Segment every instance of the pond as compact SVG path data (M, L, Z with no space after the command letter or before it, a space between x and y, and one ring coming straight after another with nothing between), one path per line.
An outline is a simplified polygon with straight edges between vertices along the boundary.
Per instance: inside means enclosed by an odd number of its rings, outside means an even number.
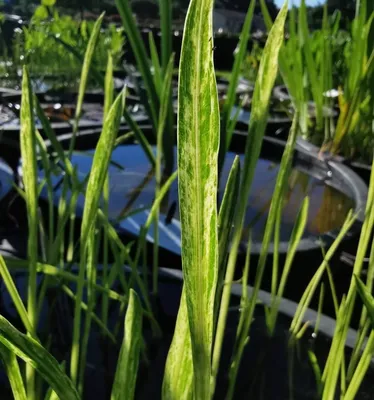
M119 227L134 234L138 234L140 228L145 222L154 199L155 187L155 179L154 172L141 146L135 144L118 146L113 150L109 172L110 187L109 216L113 221L118 221ZM355 206L353 199L325 182L301 171L296 165L291 171L284 199L284 207L282 218L280 236L280 241L288 241L290 237L297 215L305 196L310 196L310 206L307 225L303 237L316 236L339 229L342 225L349 210ZM253 242L261 242L263 235L276 180L279 169L279 163L270 159L260 158L257 164L255 175L246 211L243 238L243 243L247 242L250 230ZM180 253L180 225L178 207L177 181L175 181L165 201L161 203L159 224L160 232L160 246L170 249L175 252ZM79 180L83 181L90 172L94 151L73 152L72 162L77 168ZM232 163L236 154L230 151L226 156L226 161L223 169L218 199L220 203ZM58 174L53 176L53 184L56 188L55 196L56 202L61 195L62 188L58 184L62 177ZM84 198L82 194L78 201L78 214L81 214L84 204ZM242 165L245 159L243 153L240 157ZM150 230L148 240L153 241ZM130 213L133 214L128 218L124 217ZM40 170L41 177L45 174Z

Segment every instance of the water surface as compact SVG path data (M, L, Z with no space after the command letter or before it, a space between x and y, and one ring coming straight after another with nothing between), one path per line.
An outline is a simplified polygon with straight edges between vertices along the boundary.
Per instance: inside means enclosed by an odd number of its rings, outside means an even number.
M155 185L154 173L141 147L137 145L125 145L117 147L113 152L111 164L109 168L110 186L109 215L111 219L119 221L121 227L136 234L145 222L154 199ZM288 241L290 237L297 215L305 196L310 196L310 206L307 224L303 238L321 234L340 228L348 212L354 205L353 200L341 192L302 172L296 168L292 170L285 195L280 234L281 241ZM253 241L261 242L263 236L276 179L279 169L279 164L268 159L260 159L258 161L246 212L243 236L243 241L247 241L251 230ZM169 195L161 205L161 215L159 223L160 231L160 246L180 248L180 228L178 204L177 180L172 185ZM83 181L91 170L93 151L73 153L72 161L77 167L79 179ZM235 157L235 153L228 153L223 171L218 200L222 199L224 185L227 179L231 165ZM78 206L82 211L85 198L81 195L78 202ZM57 200L61 194L60 188L55 194ZM55 183L62 178L55 176ZM150 232L148 239L153 240ZM240 159L243 165L243 154ZM142 210L134 214L135 210ZM131 217L124 218L131 213Z

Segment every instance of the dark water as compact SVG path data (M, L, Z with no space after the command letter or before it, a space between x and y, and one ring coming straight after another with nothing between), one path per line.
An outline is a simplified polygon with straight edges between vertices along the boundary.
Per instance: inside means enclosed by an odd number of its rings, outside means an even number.
M141 147L137 145L118 146L113 152L111 164L109 168L110 188L109 214L112 219L120 221L120 227L136 234L145 222L148 216L148 210L154 201L155 181L154 174ZM310 205L307 225L304 234L304 238L325 233L340 228L349 210L354 206L353 201L344 194L316 179L294 168L291 173L288 183L288 189L285 196L280 235L281 241L288 241L290 237L299 209L305 196L310 196ZM275 183L280 164L264 159L260 159L257 166L245 218L245 227L243 235L243 241L247 240L250 229L253 241L261 242L268 214ZM180 226L178 210L177 180L172 185L168 198L161 206L161 215L159 223L160 233L160 245L180 252ZM89 172L92 164L93 151L83 153L75 152L72 157L72 163L78 167L79 179L83 180ZM226 159L221 182L226 182L235 153L228 153ZM85 198L81 195L78 202L78 207L82 210ZM128 218L122 219L125 215L138 209L142 210ZM58 189L55 194L56 200L60 197L61 193ZM219 201L222 197L223 190L219 191ZM55 184L62 178L55 176ZM242 164L244 157L240 156ZM151 235L147 238L152 241Z

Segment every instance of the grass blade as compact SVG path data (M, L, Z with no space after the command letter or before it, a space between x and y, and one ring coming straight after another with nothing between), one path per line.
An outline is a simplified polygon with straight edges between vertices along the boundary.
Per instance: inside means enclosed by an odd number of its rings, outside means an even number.
M137 66L142 76L147 93L151 116L150 116L154 129L156 130L158 125L157 114L159 106L159 101L156 88L151 73L149 63L145 47L131 10L129 3L129 0L116 0L116 4L122 19L124 28L126 33L137 63Z
M193 400L193 369L191 343L191 338L189 326L188 315L185 285L183 287L180 304L175 329L175 333L169 351L165 368L162 389L162 400Z
M328 250L325 256L323 261L317 270L307 287L300 301L291 324L290 330L293 334L297 335L301 327L304 315L315 293L325 271L328 267L330 261L341 242L344 238L347 233L352 226L356 219L351 213L349 213L338 235L333 243Z
M313 57L312 46L312 42L310 38L310 33L308 28L307 15L305 0L302 0L299 12L300 45L305 57L305 61L310 85L310 89L312 93L314 101L316 105L316 114L317 130L322 131L323 127L323 90L320 83L320 77L317 68L316 63Z
M132 117L130 113L129 113L127 109L124 109L124 116L128 124L130 129L134 134L135 138L139 141L139 143L142 147L144 152L148 159L148 160L153 168L154 168L156 164L156 160L150 144L146 137L137 123Z
M237 328L236 337L233 351L229 373L229 386L226 399L229 400L233 399L237 377L244 349L249 340L249 329L251 322L251 316L246 311L249 305L248 292L248 280L250 265L251 241L251 234L249 237L242 279L242 292L240 306L240 316Z
M150 53L153 70L153 78L157 93L160 98L161 93L162 83L162 72L159 58L156 45L154 39L153 33L151 31L149 34L149 43Z
M40 375L44 378L57 394L61 400L78 400L80 398L71 380L65 374L56 360L51 356L49 352L33 339L21 333L8 322L4 317L0 316L0 342L4 345L11 351L32 367L37 370ZM30 398L29 393L27 398Z
M244 59L247 53L248 43L256 1L252 0L249 6L239 40L238 52L236 54L233 69L231 72L229 85L227 93L227 97L223 107L222 116L222 133L221 138L223 138L220 148L219 166L222 167L225 155L229 148L233 131L229 129L231 112L236 99L236 92L239 79L240 70L241 70Z
M124 326L124 337L120 352L114 381L111 396L111 400L132 400L134 397L136 382L142 339L142 308L138 297L135 291L130 289L129 301Z
M16 287L12 277L6 264L3 257L0 254L0 274L9 294L16 309L25 327L28 332L32 332L33 328L26 310L22 300ZM26 261L27 268L29 267L29 263Z
M233 225L234 221L236 208L236 201L238 197L240 184L240 161L238 156L236 156L230 171L222 201L219 212L218 220L219 232L218 230L219 244L219 262L218 283L215 301L215 325L217 322L219 307L224 282L225 270Z
M190 330L194 371L194 395L196 399L211 399L211 356L213 336L213 318L218 269L217 191L217 181L218 177L217 164L219 144L219 111L217 90L213 64L212 43L212 18L213 0L192 0L187 13L182 44L179 79L178 108L178 168L179 178L178 182L182 238L182 261L185 285L188 316Z
M296 222L290 238L287 252L287 256L276 296L272 301L270 313L270 323L269 330L270 334L273 334L276 326L276 324L279 306L287 282L288 276L292 266L295 255L306 226L307 222L308 215L309 209L309 199L307 196L304 200L297 216Z
M175 333L169 352L165 369L163 384L162 400L183 399L187 400L192 399L193 391L193 369L192 360L191 341L188 318L185 287L183 287L178 315L176 323ZM218 282L222 282L224 273L224 264L226 259L229 242L229 238L235 212L235 200L238 194L240 181L240 166L239 157L237 156L234 161L229 175L218 218L219 220L219 275ZM221 288L217 287L215 306L215 315L217 315L219 302L220 298Z
M161 57L163 74L165 77L172 50L172 4L171 0L163 0L159 2L160 13L161 31L161 37L162 41L161 46Z
M359 362L355 370L352 378L345 394L343 400L355 400L357 393L364 378L372 362L373 357L374 353L374 331L372 331L368 340L365 348L362 354Z
M17 359L14 353L1 343L0 348L0 357L5 368L5 371L10 383L12 390L13 395L15 400L27 400L27 398L24 384Z
M174 57L172 54L166 69L160 97L160 105L159 122L157 134L157 143L156 160L155 173L156 185L155 196L157 197L161 188L162 182L162 147L164 139L164 131L167 120L170 101L171 84L173 72ZM159 259L158 255L159 235L159 227L158 223L159 219L159 209L156 210L156 222L154 225L154 241L153 264L153 294L157 294L158 288L158 275ZM169 143L171 153L174 153L174 143ZM166 153L164 153L165 157Z
M104 16L104 13L102 13L95 23L88 43L84 58L80 80L80 84L78 94L78 98L76 108L75 117L77 122L81 115L83 102L86 89L87 85L92 61L95 50L99 37L101 27Z
M246 208L250 190L259 156L267 120L270 98L273 86L276 78L278 66L278 56L280 48L283 42L284 30L284 26L288 9L288 3L286 0L269 34L267 43L264 49L260 67L256 81L252 105L252 111L246 148L240 191L240 197L235 219L235 228L232 245L229 257L225 279L226 284L223 290L213 355L213 379L217 376L229 304L231 293L231 282L233 281L238 251L242 233Z
M31 85L26 67L23 70L22 92L21 113L21 128L20 135L21 155L23 162L23 181L25 189L26 203L28 223L28 257L29 261L28 296L27 305L28 317L31 327L29 332L32 336L36 336L37 320L37 285L36 266L38 254L38 203L37 163L36 160L36 142ZM26 373L27 377L27 393L30 400L35 399L35 374L28 364Z
M77 102L75 114L74 130L74 134L71 141L69 149L69 156L73 150L75 146L75 137L78 130L78 126L79 120L81 116L84 98L88 81L91 65L94 53L99 37L101 27L104 16L104 13L102 13L94 25L87 47L84 58L82 70L80 78L80 82Z
M104 89L105 96L104 97L104 110L103 115L104 121L108 114L113 103L114 95L114 91L113 70L113 58L110 52L108 54L108 60L105 78Z
M77 383L80 346L81 303L83 294L83 285L86 266L85 259L85 254L90 233L95 223L98 211L99 203L102 191L106 177L112 151L117 136L124 105L124 91L117 98L112 106L104 123L103 131L97 145L87 186L85 203L83 213L81 229L81 252L79 272L79 279L77 287L74 323L71 363L71 376L74 383Z
M363 282L361 281L359 277L355 275L355 279L357 288L357 292L358 292L366 308L374 330L374 298Z
M28 308L29 318L32 328L31 333L35 334L35 330L37 324L35 312L36 308L36 273L37 251L38 222L37 203L38 196L37 181L36 146L36 141L34 121L32 96L30 83L27 70L24 67L23 74L21 116L21 131L20 135L21 147L21 155L23 162L23 179L25 190L28 220L29 230L28 251L28 255L30 263L29 271L28 296Z
M57 43L62 45L65 49L75 57L79 63L83 64L85 59L85 55L84 53L80 53L76 48L71 45L55 35L50 35L50 37L54 39ZM102 73L93 65L92 64L90 68L92 76L98 84L102 85L103 87L104 82L104 78Z

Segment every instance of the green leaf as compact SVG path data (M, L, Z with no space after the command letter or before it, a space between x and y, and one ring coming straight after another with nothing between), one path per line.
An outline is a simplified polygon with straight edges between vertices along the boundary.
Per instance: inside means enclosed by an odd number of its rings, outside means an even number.
M113 70L113 58L111 54L112 53L108 53L108 60L105 78L104 91L105 94L104 99L104 114L103 112L104 121L108 114L113 103L114 97L114 91Z
M56 4L56 0L42 0L41 3L43 6L50 7L54 6Z
M65 49L75 57L79 63L83 64L85 60L85 54L81 52L58 36L54 35L50 35L48 36L57 42L57 43L62 45ZM92 76L99 85L103 86L104 84L104 77L102 73L97 69L95 65L90 65L90 69Z
M116 0L116 4L122 19L123 24L128 40L130 44L136 60L137 66L142 76L147 93L151 113L150 117L152 122L153 127L156 131L158 124L157 117L157 113L159 106L159 101L156 88L151 74L150 67L145 47L130 7L129 0Z
M72 347L71 368L71 375L74 383L77 379L79 357L80 339L81 302L83 294L84 278L86 265L85 260L85 256L88 240L95 223L98 211L99 203L107 173L111 155L116 138L118 133L120 122L124 107L124 92L119 94L111 108L104 122L103 130L97 145L93 159L92 166L86 190L86 195L83 213L81 229L81 252L79 272L79 279L77 287Z
M239 156L236 156L232 165L226 185L219 212L218 221L218 225L219 229L218 233L219 241L219 263L218 284L215 301L215 324L217 320L222 291L228 252L231 240L231 234L235 216L237 200L239 194L240 182L240 161Z
M172 52L172 0L160 0L159 3L160 12L161 32L161 54L163 74L165 75L167 68Z
M299 211L297 217L289 242L288 250L287 251L287 255L277 293L275 293L275 297L273 297L270 312L270 325L268 326L270 334L273 334L276 326L277 317L278 313L279 305L285 289L287 282L288 277L292 266L295 255L306 226L308 220L309 204L309 197L306 197L303 202Z
M224 139L221 144L220 153L219 165L222 166L226 152L228 151L231 141L234 125L232 125L232 129L229 129L230 123L231 112L236 99L237 87L239 79L240 70L241 70L244 59L247 54L248 42L250 35L253 16L256 3L256 0L251 0L246 16L240 36L239 41L238 51L235 56L234 65L230 75L230 80L226 99L223 107L222 116L222 136Z
M305 57L306 68L307 70L310 87L316 106L317 129L322 132L323 126L323 91L319 74L316 63L313 56L312 47L312 43L308 26L307 17L307 11L305 3L305 0L302 0L299 12L300 45Z
M374 330L374 298L366 287L364 283L362 281L358 276L354 275L356 283L357 291L359 294L366 308L373 327Z
M124 336L120 352L111 396L111 400L131 400L134 398L140 353L142 341L142 308L138 297L135 291L130 288L129 302L126 314L124 329Z
M226 400L230 400L234 397L236 383L243 352L249 340L249 329L252 319L251 315L246 312L248 305L248 280L250 265L251 243L251 235L250 233L246 253L245 264L242 279L242 292L240 306L241 311L238 325L237 326L236 337L231 359L231 363L229 373L229 386L226 398Z
M219 263L220 273L224 273L224 266L230 242L230 236L234 220L236 208L236 202L239 194L240 182L240 160L239 156L236 156L232 165L226 185L219 212L218 220L219 232ZM220 283L224 277L220 275L219 281Z
M38 219L38 214L37 210L38 206L37 172L36 153L36 142L34 121L33 106L31 87L28 74L25 66L23 72L22 92L21 113L21 130L20 134L21 150L21 155L23 163L23 181L25 189L28 223L29 232L28 241L29 274L28 291L28 310L30 323L32 327L31 333L35 334L37 322L36 317L36 265L38 254L37 255Z
M83 63L80 79L80 83L79 87L78 96L75 114L74 135L71 141L69 151L70 155L75 145L75 136L77 132L79 120L81 116L84 98L88 81L89 75L90 70L93 57L98 41L101 27L102 23L105 13L102 13L95 23L93 28L91 34L86 50Z
M19 366L18 361L15 354L2 344L0 346L0 357L4 365L6 374L9 380L14 398L14 400L27 400L24 382L23 381Z
M225 285L223 291L217 327L216 339L214 348L212 365L213 367L213 378L216 379L218 371L227 316L231 293L231 282L233 281L239 247L242 235L245 214L247 207L247 203L261 148L267 121L271 93L278 71L278 56L280 48L283 42L284 32L284 26L288 9L288 2L286 1L278 15L276 20L269 34L263 53L259 70L256 81L252 104L251 119L250 119L248 136L246 145L244 165L241 177L240 196L238 200L234 226L235 226L227 268L225 279Z
M213 64L212 43L212 18L213 0L192 0L187 13L182 44L179 78L178 112L178 178L180 213L182 236L182 257L189 325L190 329L194 372L194 395L196 399L211 399L211 358L214 324L214 307L218 270L217 188L217 164L219 144L219 111L217 90Z
M191 343L191 339L189 325L185 285L183 287L180 304L173 339L169 351L165 367L162 390L162 400L193 400L193 369Z
M157 92L158 96L160 97L162 85L162 72L159 58L156 45L154 39L154 37L152 32L153 31L149 32L149 44L151 59L153 69L153 78L154 82Z
M20 138L21 156L23 163L23 180L25 191L25 195L28 223L28 251L29 267L27 297L27 305L28 317L31 327L30 334L35 337L36 333L38 315L37 308L37 283L36 266L38 254L38 196L37 170L36 155L36 140L33 109L33 100L30 82L26 66L23 69L22 92L21 111L21 125ZM35 377L33 369L28 364L26 373L27 377L27 393L30 400L35 400Z
M90 231L94 225L104 182L106 177L106 173L108 169L113 148L118 132L125 102L125 91L124 91L118 95L105 120L102 133L96 147L86 191L86 197L82 220L81 237L81 242L83 247L87 240Z
M187 311L186 294L185 288L183 288L180 306L176 323L175 334L169 352L165 369L163 385L163 400L183 399L187 400L192 398L193 392L193 372L191 342ZM229 238L234 217L237 197L239 189L240 177L240 166L239 157L237 156L234 161L227 182L218 218L219 233L219 276L218 283L223 281L225 261L227 256L227 250L230 242ZM215 317L217 314L217 308L219 304L221 289L217 288L215 311Z
M71 381L61 369L60 365L50 353L36 341L20 332L7 321L4 317L0 316L0 342L24 361L38 371L38 373L42 376L58 395L61 400L78 400L80 398L74 386Z
M162 86L160 98L159 124L157 132L157 145L156 158L155 175L156 183L155 196L157 197L161 187L162 181L162 149L165 127L167 120L171 97L170 95L171 91L171 85L173 73L174 55L172 55L166 68L166 69ZM159 226L157 222L154 226L154 240L153 263L153 294L157 294L158 288L158 278L159 256L158 252L159 238ZM166 140L167 145L169 150L168 154L174 154L174 143ZM155 220L159 221L159 209L157 209ZM165 157L166 153L164 153Z
M148 140L137 123L132 117L128 110L124 108L124 114L123 114L130 129L134 134L135 138L137 139L150 163L152 167L155 167L156 163L155 157L151 146Z
M32 17L33 20L43 20L48 18L49 16L48 9L43 5L41 5L36 8Z
M0 254L0 274L9 294L16 309L27 331L32 332L33 330L32 325L30 322L29 317L26 310L22 300L16 287L12 277L6 264L3 257ZM29 268L29 264L26 260L27 269Z
M308 307L322 278L325 271L328 267L330 261L342 241L347 233L349 231L356 220L356 217L350 212L347 217L340 231L335 240L329 248L325 256L323 261L312 278L303 294L296 311L291 324L290 330L295 336L300 329L303 322L303 318Z

